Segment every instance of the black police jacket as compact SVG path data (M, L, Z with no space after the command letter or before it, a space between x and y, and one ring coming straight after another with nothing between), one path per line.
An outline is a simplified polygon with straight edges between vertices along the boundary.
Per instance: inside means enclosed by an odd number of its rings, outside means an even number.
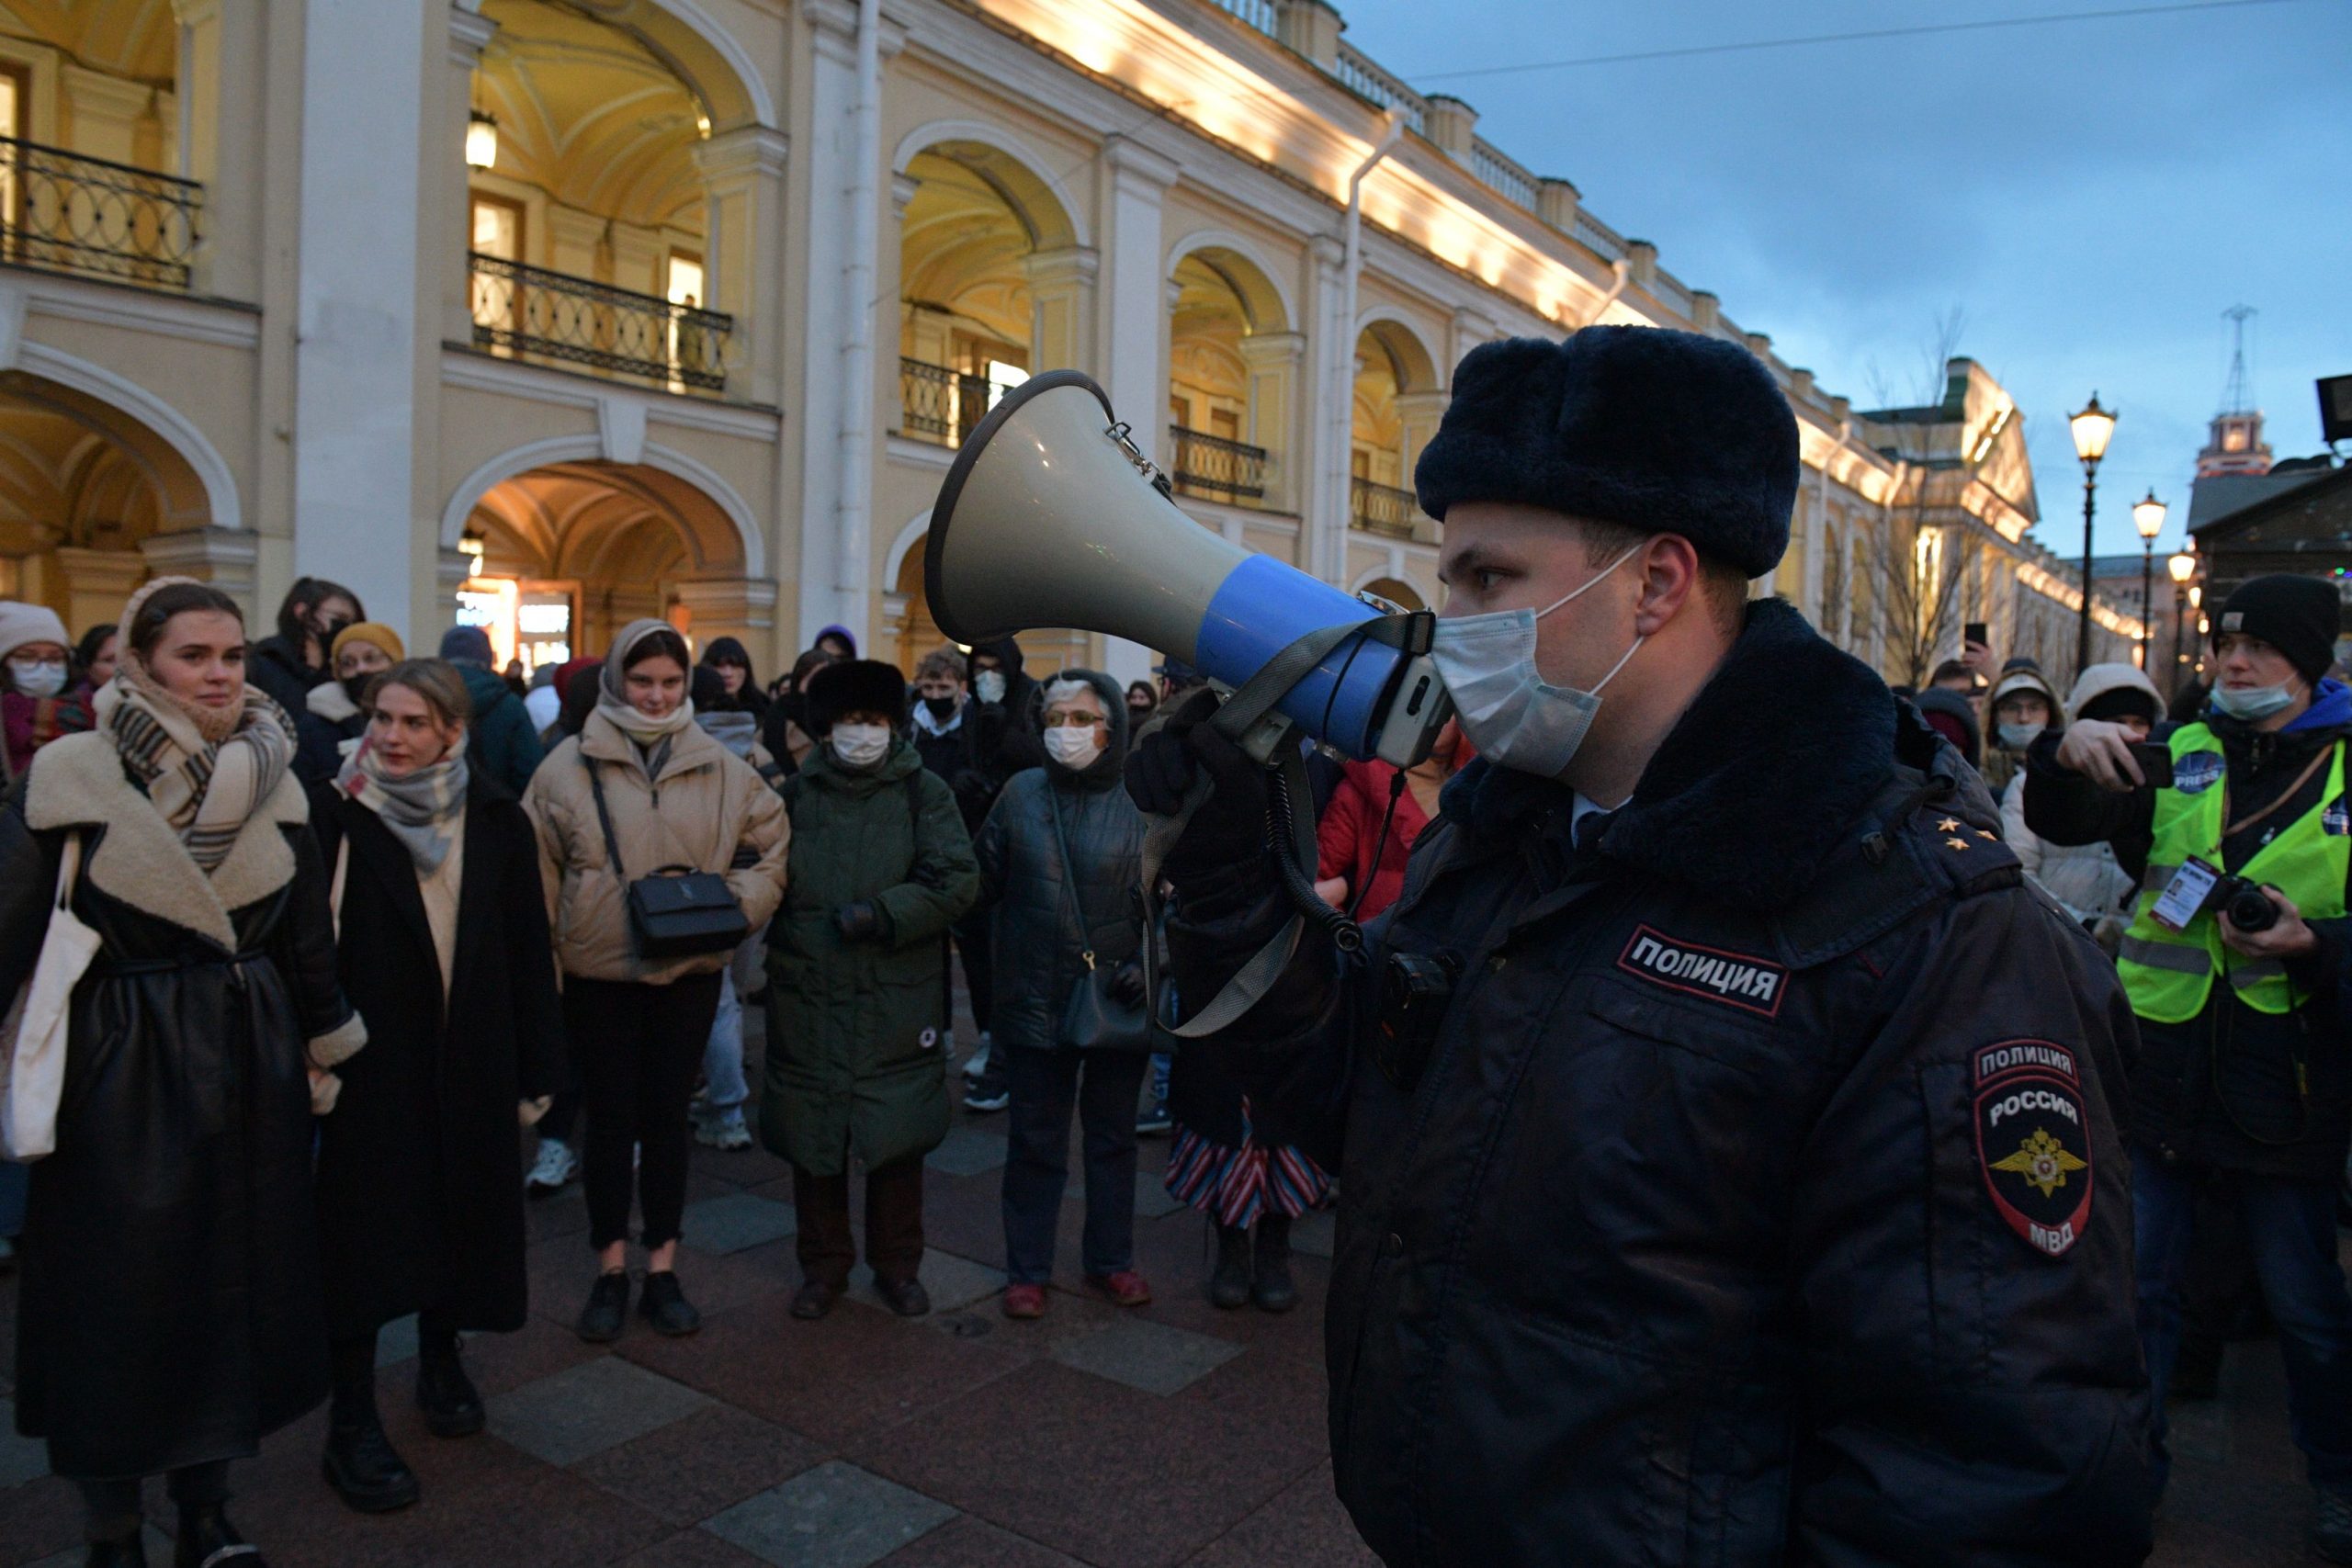
M1394 1568L1469 1564L2133 1564L2151 1546L2144 1380L2133 1322L2129 1177L2116 1100L2132 1021L2112 972L2080 929L2023 880L1974 775L1871 674L1778 601L1757 604L1733 652L1655 757L1633 799L1576 845L1569 793L1556 784L1476 764L1449 786L1440 821L1415 847L1405 891L1353 962L1308 949L1272 994L1210 1049L1343 1178L1326 1331L1337 1490L1368 1543ZM1170 937L1181 995L1206 999L1283 915L1256 874L1205 866L1179 875ZM1395 959L1455 977L1424 1036Z

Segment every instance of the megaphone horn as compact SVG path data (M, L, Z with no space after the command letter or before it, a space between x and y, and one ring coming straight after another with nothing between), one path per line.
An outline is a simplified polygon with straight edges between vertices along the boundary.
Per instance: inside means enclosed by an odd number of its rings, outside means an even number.
M1270 557L1244 550L1198 524L1175 505L1157 470L1128 438L1101 388L1082 372L1042 372L1008 393L959 449L933 511L926 546L925 581L931 615L949 637L967 646L1041 626L1064 626L1125 637L1190 663L1213 681L1237 688L1309 633L1382 620L1384 612ZM1337 638L1274 705L1315 738L1358 760L1376 756L1407 766L1422 757L1451 708L1424 649L1394 636L1358 634Z

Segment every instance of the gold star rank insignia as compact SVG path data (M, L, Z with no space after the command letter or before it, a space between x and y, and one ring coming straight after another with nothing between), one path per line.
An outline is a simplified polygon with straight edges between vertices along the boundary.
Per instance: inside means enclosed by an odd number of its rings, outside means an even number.
M1997 841L1997 835L1990 830L1979 829L1977 832L1979 837L1989 841Z
M1951 837L1944 840L1948 848L1956 852L1963 852L1969 847L1965 840L1958 837Z
M2038 1128L2019 1145L2018 1151L2000 1160L1989 1162L1991 1168L2018 1174L2027 1185L2037 1188L2046 1198L2066 1185L2069 1173L2087 1168L2087 1164L2065 1148L2047 1129Z
M1945 833L1956 832L1961 828L1961 823L1956 818L1946 817L1938 823L1938 831Z

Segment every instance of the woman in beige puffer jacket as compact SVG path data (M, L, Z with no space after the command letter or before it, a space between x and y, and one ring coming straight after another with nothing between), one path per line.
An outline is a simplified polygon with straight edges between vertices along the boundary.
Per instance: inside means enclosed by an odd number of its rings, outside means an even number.
M690 1145L689 1099L716 1010L727 953L650 962L636 953L627 909L627 883L673 866L724 874L752 930L766 922L783 896L789 828L780 799L759 774L695 724L686 685L691 663L683 637L663 622L647 619L623 629L600 671L599 703L578 736L560 744L534 773L524 801L537 829L569 1039L585 1111L584 1185L601 1270L577 1327L582 1337L600 1343L618 1337L626 1319L628 1229L634 1187L649 1256L639 1310L662 1333L681 1336L700 1325L673 1273ZM621 865L610 863L590 769L609 809Z

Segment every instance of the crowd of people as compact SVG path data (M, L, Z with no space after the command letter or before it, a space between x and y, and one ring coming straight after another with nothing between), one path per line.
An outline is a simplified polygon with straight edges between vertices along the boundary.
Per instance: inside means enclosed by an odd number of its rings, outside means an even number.
M340 584L304 579L260 642L218 589L165 577L77 640L42 606L0 602L0 701L8 794L0 817L0 993L17 999L0 1056L0 1258L19 1268L17 1421L85 1497L90 1564L141 1563L141 1480L166 1475L184 1568L253 1554L226 1515L230 1462L325 1401L324 1480L355 1510L399 1509L421 1492L377 1411L376 1350L386 1325L417 1317L416 1398L435 1436L459 1438L485 1424L462 1345L526 1321L525 1199L582 1182L590 1223L579 1336L692 1335L701 1321L677 1265L691 1148L764 1146L791 1166L802 1319L825 1318L857 1265L850 1182L864 1177L864 1263L892 1312L925 1314L922 1161L952 1127L956 967L978 1033L961 1052L964 1114L1005 1113L1003 1314L1046 1314L1075 1116L1084 1202L1080 1266L1087 1287L1122 1307L1152 1300L1133 1245L1139 1139L1167 1132L1166 1190L1204 1216L1215 1256L1200 1284L1218 1308L1291 1308L1290 1227L1335 1193L1325 1142L1213 1052L1162 1050L1192 998L1148 995L1140 874L1147 819L1122 782L1135 739L1188 710L1201 677L1174 660L1130 685L1082 668L1034 675L1012 640L929 652L909 676L831 626L771 686L732 637L695 649L665 621L632 622L600 657L502 673L480 628L457 627L424 660ZM2140 1348L2153 1390L2152 1457L2162 1485L2168 1399L2210 1397L2225 1340L2275 1332L2317 1505L2314 1546L2352 1562L2352 1309L2335 1240L2352 1122L2344 998L2352 985L2352 841L2344 777L2352 691L2334 677L2338 601L2327 583L2275 576L2242 584L2214 616L2211 678L2171 699L2133 664L2092 664L2066 682L1973 642L1910 699L1918 723L1966 763L1957 806L2116 966L2138 1041L2125 1066ZM1321 898L1371 921L1404 893L1407 859L1474 749L1453 724L1413 769L1311 757ZM2045 1198L2065 1184L2067 1148L2043 1149ZM754 1084L743 1031L755 1008L766 1025Z
M462 1345L524 1325L526 1199L582 1184L593 1260L574 1326L590 1342L699 1327L678 1254L691 1147L766 1148L790 1164L802 1281L789 1310L820 1320L844 1294L858 1258L850 1182L863 1173L865 1264L891 1311L925 1314L922 1160L950 1131L956 961L978 1032L962 1052L965 1112L1006 1114L1004 1314L1044 1315L1076 1115L1085 1210L1080 1264L1086 1286L1123 1307L1153 1299L1133 1248L1139 1139L1169 1132L1168 1190L1205 1215L1216 1258L1201 1284L1222 1308L1290 1309L1289 1224L1330 1196L1332 1179L1206 1060L1156 1052L1136 886L1146 821L1120 783L1131 736L1202 682L1180 663L1127 686L1086 669L1033 676L1012 640L930 652L909 677L831 626L771 686L733 637L695 649L665 621L628 624L602 656L501 672L481 628L458 626L421 660L345 585L305 578L288 592L270 636L251 641L236 602L204 583L163 578L77 642L45 607L0 602L0 682L9 790L0 818L0 993L23 998L6 1043L0 1236L20 1273L17 1419L85 1496L90 1564L140 1563L141 1480L167 1476L184 1565L247 1546L225 1514L230 1461L324 1400L323 1479L354 1510L392 1511L421 1495L377 1408L377 1346L388 1324L417 1319L416 1400L436 1438L480 1432L486 1417ZM1411 771L1316 762L1326 894L1368 916L1388 900L1461 746L1451 731L1438 759ZM743 1030L755 1007L766 1025L754 1083Z

